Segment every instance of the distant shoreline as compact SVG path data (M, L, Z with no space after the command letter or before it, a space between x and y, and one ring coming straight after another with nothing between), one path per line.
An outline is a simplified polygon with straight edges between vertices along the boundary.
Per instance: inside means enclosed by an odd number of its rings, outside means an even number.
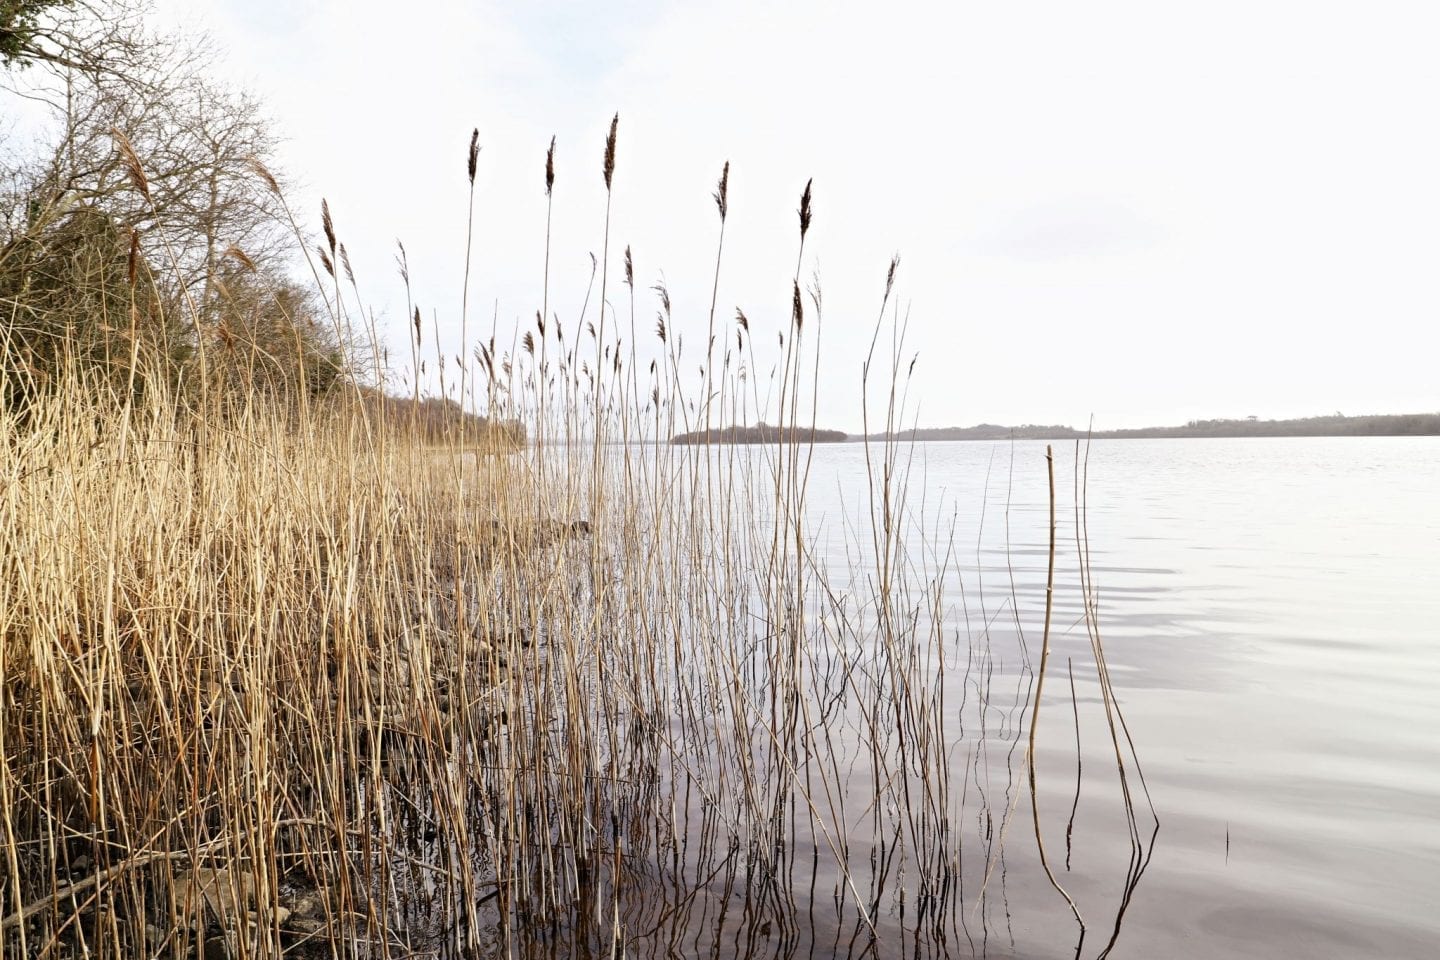
M1261 420L1257 418L1196 420L1181 426L1085 431L1062 425L1035 425L1007 426L984 424L968 427L929 428L871 434L869 440L911 442L1102 439L1306 437L1440 436L1440 413L1351 416L1338 415L1279 420ZM753 427L731 426L674 435L669 442L675 445L704 444L757 444L795 441L806 443L861 442L867 437L805 427L779 428L762 423Z
M1111 439L1289 437L1440 436L1440 414L1404 414L1347 417L1338 415L1284 420L1234 419L1196 420L1182 426L1141 428L1099 431L1085 431L1059 425L1027 425L1012 427L986 424L962 428L921 429L869 435L871 440L936 441L1033 439L1042 440L1077 439Z

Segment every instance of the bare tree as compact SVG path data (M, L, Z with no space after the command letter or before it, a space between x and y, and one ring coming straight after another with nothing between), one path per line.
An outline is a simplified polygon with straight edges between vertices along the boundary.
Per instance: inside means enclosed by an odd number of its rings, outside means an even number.
M96 75L124 76L145 46L140 24L150 11L149 3L141 0L0 0L0 66L20 68L40 64Z
M70 268L60 250L89 228L108 258L119 234L131 238L126 280L134 286L136 258L149 268L146 276L170 330L175 317L185 318L192 347L234 350L237 343L251 343L247 370L261 353L269 359L258 368L273 372L287 357L295 376L315 386L304 361L320 358L329 370L340 354L328 324L315 323L317 303L287 279L299 244L280 203L281 184L274 180L276 140L257 98L214 81L212 53L204 41L145 34L140 4L127 0L97 2L66 10L64 38L82 48L93 35L104 51L89 59L74 56L32 57L22 82L12 74L8 93L44 103L52 123L39 148L14 150L0 168L0 321L8 300L12 311L36 315L36 277L49 276L46 307L52 320ZM96 322L94 314L77 296L65 329ZM90 33L83 24L103 12L108 17ZM113 32L116 22L131 31L119 39ZM86 66L103 60L105 70ZM263 344L257 337L281 338Z

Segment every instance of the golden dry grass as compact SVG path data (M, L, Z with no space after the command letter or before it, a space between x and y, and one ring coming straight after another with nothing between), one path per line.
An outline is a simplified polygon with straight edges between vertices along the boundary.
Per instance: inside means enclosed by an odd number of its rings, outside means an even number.
M693 426L672 351L648 382L598 325L592 370L541 314L519 357L476 348L489 415L524 418L533 442L513 453L427 443L371 402L182 401L155 388L130 407L102 399L78 376L0 422L0 809L6 848L0 871L0 956L472 956L720 949L728 897L743 890L750 946L799 941L806 916L825 915L839 952L883 954L897 941L936 956L961 940L965 912L983 903L1013 800L994 805L970 776L1020 741L1029 666L997 693L987 634L947 636L943 615L954 544L919 542L904 501L905 453L895 443L865 451L870 502L850 530L856 567L835 578L816 558L806 500L812 454L798 416L821 314L818 294L806 319L797 270L780 382L782 444L759 452L635 443ZM719 425L759 400L738 361L705 373L706 400L694 418ZM878 401L890 427L898 416L895 357ZM994 696L1009 703L1001 741L985 729ZM982 825L979 852L960 856L966 818ZM603 152L605 184L615 175L615 122ZM801 240L811 224L810 185L800 204ZM737 313L736 350L742 352L750 321ZM724 218L728 177L722 172L716 202ZM554 143L546 159L546 193L554 183ZM339 250L326 208L326 245ZM920 918L895 924L904 903ZM962 894L966 868L980 885Z

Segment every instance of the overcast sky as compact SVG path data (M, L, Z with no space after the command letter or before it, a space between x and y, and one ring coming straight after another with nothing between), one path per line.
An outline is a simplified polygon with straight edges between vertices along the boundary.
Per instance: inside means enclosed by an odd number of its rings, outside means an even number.
M164 19L207 29L226 47L230 75L266 97L284 138L283 167L305 185L300 204L317 221L319 196L327 197L369 303L402 355L405 305L393 259L395 238L407 244L418 302L439 320L449 354L460 351L459 308L465 229L465 149L472 126L481 130L470 342L496 318L502 342L529 327L540 304L545 218L543 156L552 135L558 138L551 309L572 330L603 235L602 145L611 114L621 114L610 256L632 245L640 284L669 283L691 375L702 356L719 223L710 192L725 160L733 165L718 314L729 336L738 305L756 330L758 383L766 380L788 314L798 235L795 211L804 182L814 177L815 213L802 273L822 284L820 424L853 431L860 427L860 365L871 338L890 256L900 254L899 306L909 320L904 362L918 354L909 400L922 426L1061 422L1107 429L1201 418L1440 411L1440 56L1440 6L1431 1L1219 0L1201 5L1115 0L1076 2L586 2L161 0ZM643 289L636 306L642 350L654 350L655 297ZM609 298L628 329L628 297L613 283Z

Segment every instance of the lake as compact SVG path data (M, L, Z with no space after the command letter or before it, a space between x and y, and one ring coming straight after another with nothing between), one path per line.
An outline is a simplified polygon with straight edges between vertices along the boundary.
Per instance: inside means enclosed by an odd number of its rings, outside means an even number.
M1091 576L1104 652L1160 827L1114 939L1113 957L1432 957L1440 950L1440 438L1097 440L1080 456ZM1038 660L1044 597L1047 502L1044 443L935 443L903 451L911 540L953 543L946 629L972 640L987 621L1000 674L1023 675L1022 655ZM1059 532L1053 650L1038 733L1042 825L1057 879L1075 895L1089 928L1083 954L1091 957L1110 940L1131 848L1116 814L1120 800L1083 617L1075 532L1076 445L1055 444ZM1074 956L1075 921L1034 860L1028 799L1011 800L1006 901L999 910L965 901L970 938L953 952L1022 957ZM817 547L841 579L867 575L854 546L867 497L864 449L849 443L815 447L807 508ZM1067 821L1076 790L1077 718L1083 762L1073 869L1062 869ZM1078 684L1073 707L1067 672Z

